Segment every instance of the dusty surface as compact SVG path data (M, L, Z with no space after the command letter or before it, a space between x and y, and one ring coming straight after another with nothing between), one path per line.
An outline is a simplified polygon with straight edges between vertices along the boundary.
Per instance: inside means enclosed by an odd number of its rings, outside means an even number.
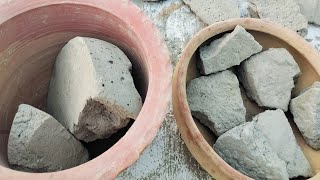
M117 179L167 179L171 180L178 179L186 179L195 180L200 179L204 180L211 179L210 175L205 172L190 153L182 139L176 125L174 117L172 113L172 109L170 109L164 122L152 144L142 153L138 160L134 165L118 175ZM166 41L171 55L171 59L174 65L175 65L178 60L181 51L185 46L189 39L201 29L206 26L189 8L189 7L183 4L182 0L168 0L157 2L143 2L140 0L133 0L153 21L159 29L163 37ZM307 36L312 43L320 45L320 27L318 26L309 25L309 32L311 27L314 31ZM250 13L247 9L246 3L242 5L242 17L246 17L246 13ZM171 16L170 22L168 22L168 17ZM167 25L174 24L171 28ZM245 0L237 0L240 1L247 1ZM182 21L187 19L187 21Z
M320 84L319 82L315 82L312 86L304 91L297 97L291 100L290 107L291 112L294 116L294 120L307 143L309 145L313 148L317 150L320 150L320 131L319 133L320 125L320 101L319 103L320 97Z
M299 176L308 177L312 177L313 173L310 165L303 153L300 147L297 143L291 127L289 123L287 118L282 110L278 109L276 110L268 110L254 117L254 120L260 128L267 139L272 149L276 152L280 159L286 163L288 173L290 178L299 177Z
M206 76L202 76L198 78L191 80L187 86L187 97L189 105L192 115L201 121L205 125L208 127L218 136L233 128L246 122L245 118L246 114L246 110L243 103L239 86L239 82L235 74L231 70L227 70Z
M130 120L136 118L142 106L142 101L140 96L135 87L131 73L132 65L126 55L117 47L110 43L92 38L76 37L68 42L63 48L57 57L50 83L50 87L48 95L48 112L75 135L77 139L89 142L98 139L106 138L110 136L118 130L126 126Z
M267 139L258 125L254 122L250 122L245 124L238 126L228 131L218 138L217 142L215 143L214 148L219 155L234 168L250 177L258 180L267 179L274 179L281 180L288 179L288 175L285 162L278 157L277 153L273 151Z
M28 105L23 104L19 106L18 111L15 116L10 133L8 145L8 159L12 168L24 171L37 172L48 172L66 169L79 165L89 160L89 155L87 151L79 141L65 128L55 119L50 115ZM67 155L66 157L66 152L72 152Z
M254 38L251 34L246 31L243 27L237 26L234 31L229 34L225 34L223 37L212 42L209 46L205 46L200 48L200 58L199 65L201 74L207 75L213 73L225 70L231 67L238 65L243 61L253 55L261 51L262 47Z
M270 49L250 57L250 58L242 63L239 70L239 79L242 83L244 87L247 91L248 97L256 101L258 105L262 107L277 108L282 109L287 112L289 103L291 99L291 92L294 85L294 79L299 75L300 71L298 64L295 61L290 53L286 49L282 48L270 48Z

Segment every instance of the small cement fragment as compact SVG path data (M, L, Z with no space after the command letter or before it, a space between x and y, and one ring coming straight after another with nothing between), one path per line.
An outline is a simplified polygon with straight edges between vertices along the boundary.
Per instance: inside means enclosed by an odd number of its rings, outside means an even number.
M300 7L301 11L302 14L307 18L308 22L313 23L320 25L320 1L318 0L296 0L298 3Z
M195 79L190 82L187 87L187 97L192 115L194 116L207 126L218 136L219 136L230 129L234 127L244 123L245 121L246 112L241 96L238 79L230 70L220 72L209 76L203 76Z
M248 0L248 2L252 4L256 9L259 18L275 22L276 23L280 24L294 31L298 31L301 35L305 35L307 31L307 27L308 23L306 18L302 15L298 4L295 0Z
M302 134L308 145L317 150L320 150L320 130L319 132L320 126L320 84L319 82L315 82L311 87L304 91L297 97L291 100L290 106L290 110L294 117L294 121Z
M254 117L252 121L256 122L259 127L262 131L274 151L278 154L279 158L285 162L287 167L287 171L290 178L301 176L306 177L310 177L314 174L309 163L303 153L300 147L297 143L291 127L283 111L279 109L273 111L268 110Z
M294 86L294 80L300 73L299 67L295 61L292 56L286 49L282 48L272 48L270 49L255 55L251 57L247 60L242 63L239 72L239 79L247 91L248 96L252 99L256 101L259 106L264 107L279 109L286 111L288 110L289 100L290 102L292 89Z
M11 167L18 170L33 172L49 172L67 169L82 164L89 160L89 156L87 151L77 139L55 119L48 114L29 105L21 104L14 118L9 137L8 144L8 160Z
M202 21L207 24L210 25L216 22L234 18L240 18L240 12L238 8L237 1L238 0L183 0L186 4L190 6L191 10L198 16L199 16Z
M205 46L200 48L200 57L201 61L199 61L200 72L205 75L225 70L233 66L238 65L244 60L257 53L262 50L262 46L255 40L253 36L249 33L241 26L237 26L233 32L229 34L224 35L223 37L212 42L209 46Z
M285 162L280 159L276 153L272 149L268 141L259 127L255 122L248 122L232 129L228 131L219 137L214 146L214 150L218 153L221 158L223 159L230 165L242 173L254 179L265 180L265 179L272 180L280 180L289 179L288 175Z
M135 87L131 73L132 64L125 54L117 47L112 44L101 40L90 38L76 37L70 41L62 50L57 58L52 77L48 97L48 111L79 139L87 142L108 137L119 129L125 127L131 119L135 119L137 117L142 105L141 97Z

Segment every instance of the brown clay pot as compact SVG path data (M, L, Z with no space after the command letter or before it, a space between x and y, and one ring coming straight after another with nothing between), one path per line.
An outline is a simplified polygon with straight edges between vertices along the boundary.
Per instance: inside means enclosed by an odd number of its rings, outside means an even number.
M264 49L281 47L285 48L293 55L303 73L299 78L293 93L295 95L305 88L309 86L315 81L320 80L320 56L306 41L295 33L285 28L270 22L258 19L248 19L235 19L217 23L205 28L192 38L184 50L176 67L173 80L173 108L177 123L182 136L188 148L192 154L206 171L216 179L251 179L237 171L220 158L213 149L212 146L215 140L208 131L193 119L188 105L186 93L186 83L192 79L200 76L196 66L197 56L196 51L198 47L210 39L211 41L224 33L232 30L239 24L249 31L264 48ZM294 124L293 127L296 137L315 173L319 174L311 179L320 179L320 155L320 151L316 151L307 146ZM258 110L247 106L249 112Z
M158 32L151 22L138 7L128 0L21 0L1 0L0 5L0 179L93 179L114 179L117 174L135 162L140 154L153 139L164 119L171 94L171 80L172 70L171 63L167 49ZM94 159L77 167L62 171L51 173L26 173L12 170L8 168L7 155L7 141L13 117L20 103L26 103L45 110L47 91L52 69L56 56L63 45L76 36L85 36L97 38L111 42L122 49L133 63L133 71L137 88L144 100L144 104L138 117L125 136L107 151Z

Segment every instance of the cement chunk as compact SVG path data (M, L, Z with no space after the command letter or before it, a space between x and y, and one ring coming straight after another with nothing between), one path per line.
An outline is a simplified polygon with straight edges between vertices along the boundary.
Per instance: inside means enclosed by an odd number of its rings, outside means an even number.
M307 20L301 13L299 6L297 2L293 0L248 0L249 3L253 4L256 8L259 18L275 22L276 23L280 24L294 31L298 31L304 36L306 33L308 24Z
M296 0L300 6L301 12L308 20L308 22L313 23L320 25L320 1L318 0Z
M238 81L236 76L229 70L207 76L203 76L195 79L190 82L187 87L187 97L192 115L199 119L203 124L207 126L218 136L219 136L230 129L241 124L245 123L246 111L242 100Z
M294 86L294 80L300 73L299 67L295 61L292 56L286 49L280 48L272 48L270 49L255 55L251 57L247 60L242 63L239 72L239 78L242 83L247 91L248 96L252 99L256 101L259 106L264 107L279 109L286 111L288 110L289 100L290 102L292 89Z
M82 164L89 160L88 152L76 138L56 120L48 114L29 105L21 104L14 118L9 137L8 146L8 160L12 168L24 171L43 172L48 172L66 169Z
M48 108L49 112L79 139L87 142L108 137L119 129L125 127L131 119L135 119L137 117L142 105L141 97L135 87L131 73L132 64L125 54L117 47L112 44L101 40L90 38L76 37L70 41L62 50L57 58L52 77L48 97Z
M237 26L233 32L229 34L227 34L221 38L214 41L208 46L203 46L205 47L200 48L200 56L201 60L199 63L200 69L202 74L206 75L220 71L225 70L233 66L238 65L244 60L257 53L262 50L262 46L255 40L253 36L249 33L241 26Z
M198 16L199 16L201 20L205 23L210 25L216 22L234 18L240 18L240 12L237 5L237 0L183 0L186 4L190 6L191 10Z
M315 82L312 87L309 88L303 92L297 97L291 100L290 106L290 110L294 117L294 121L302 134L308 145L317 150L320 150L320 112L320 84L319 82Z
M214 146L214 150L230 165L239 171L248 176L254 179L262 180L267 179L273 180L275 179L280 180L289 179L288 175L285 162L280 159L276 153L272 149L268 141L256 123L252 122L248 122L232 129L228 131L219 137Z
M287 171L290 178L301 176L306 177L310 177L314 174L309 163L303 153L300 147L297 143L291 127L283 111L279 109L272 111L268 110L254 117L253 119L257 124L262 131L272 148L277 154L281 160L285 161L287 167Z

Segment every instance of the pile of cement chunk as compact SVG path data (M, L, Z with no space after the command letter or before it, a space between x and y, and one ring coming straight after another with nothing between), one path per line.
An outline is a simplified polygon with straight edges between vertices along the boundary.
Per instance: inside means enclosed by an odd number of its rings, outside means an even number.
M50 84L48 96L48 111L78 139L88 142L98 139L107 138L121 128L125 127L131 119L136 119L142 106L142 101L140 96L135 87L131 73L132 65L128 58L119 48L112 44L98 39L79 37L70 40L61 51L57 58Z
M320 110L320 84L319 82L315 82L312 86L304 91L297 97L291 100L290 106L290 110L294 117L294 121L302 134L308 145L313 148L317 150L320 150L320 118L319 114Z
M294 86L294 80L300 73L299 67L290 53L286 49L282 48L272 48L258 54L254 55L247 60L242 63L239 72L239 79L243 84L246 90L249 97L257 102L258 106L265 107L276 109L281 109L287 112L289 103L291 99L291 92Z
M272 148L277 154L281 160L285 161L287 168L288 173L290 178L301 176L306 177L312 177L313 173L309 163L303 153L300 147L297 143L291 127L283 111L279 109L272 111L268 110L254 117L253 120L260 128L270 144Z
M8 141L8 160L11 167L18 170L34 172L49 172L67 169L84 163L89 160L88 152L76 138L54 118L48 114L29 105L21 104L14 118Z
M235 74L229 70L221 72L207 76L203 76L195 79L190 82L187 87L187 97L190 108L192 115L200 120L203 124L207 126L218 136L222 135L225 132L232 128L241 124L245 123L246 119L245 120L246 112L245 107L244 107L240 91L239 84L238 80Z
M219 137L214 146L214 149L219 155L222 158L230 165L242 173L254 179L289 179L287 171L285 162L278 157L277 153L273 151L266 137L264 136L262 131L257 124L252 122L249 122L242 125L236 127L228 131Z
M216 22L234 18L240 18L240 12L237 5L237 0L182 0L188 5L189 5L191 10L205 23L210 25Z
M242 61L259 52L262 50L262 46L256 41L253 36L249 33L241 26L237 26L233 32L229 34L224 35L223 37L212 42L209 46L205 46L200 48L200 60L199 62L200 72L205 75L225 70L236 65L239 65Z
M289 123L283 111L279 109L272 111L266 111L256 116L253 121L234 128L219 137L214 147L217 153L227 162L236 169L254 179L286 179L300 176L309 177L313 175L310 165L296 141Z

